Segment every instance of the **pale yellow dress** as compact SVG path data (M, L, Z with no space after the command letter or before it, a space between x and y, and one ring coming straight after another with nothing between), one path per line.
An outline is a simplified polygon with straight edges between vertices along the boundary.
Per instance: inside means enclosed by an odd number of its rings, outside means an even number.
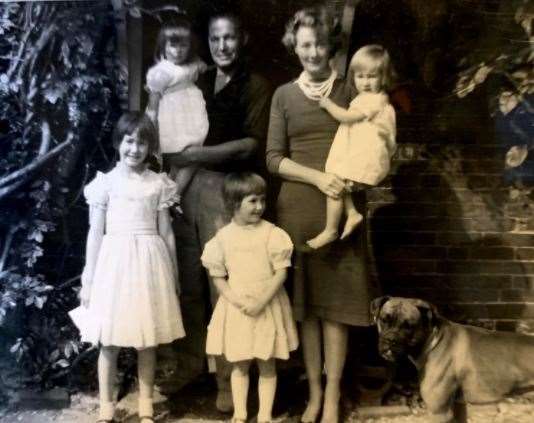
M212 277L227 277L229 286L240 295L257 297L270 282L275 270L290 266L293 247L289 236L281 229L263 219L256 225L241 226L231 222L220 230L205 246L201 259ZM288 359L290 352L298 348L298 338L290 304L283 285L259 315L252 317L248 316L231 304L221 295L218 300L208 327L206 353L212 355L224 355L228 361L233 362L257 358L265 360L271 358Z

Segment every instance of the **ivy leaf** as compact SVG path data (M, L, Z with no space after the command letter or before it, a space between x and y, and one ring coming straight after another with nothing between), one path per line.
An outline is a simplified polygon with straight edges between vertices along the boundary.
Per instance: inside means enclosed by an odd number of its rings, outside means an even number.
M68 360L64 359L59 359L54 365L54 367L59 366L63 368L69 367L70 364Z
M72 344L70 342L66 344L65 345L64 350L64 354L66 358L70 358L73 352Z
M47 299L47 296L43 296L39 297L36 296L34 301L36 306L38 309L42 309L43 306Z
M64 91L58 87L50 87L44 91L44 97L52 104L56 104L57 100L64 94Z
M34 240L40 243L43 241L43 236L42 232L38 230L35 230L31 232L30 233L28 236L28 240Z
M60 353L59 349L56 348L51 354L49 360L52 362L54 362L59 359Z
M14 353L19 350L21 346L22 338L18 338L16 343L9 349L10 353Z

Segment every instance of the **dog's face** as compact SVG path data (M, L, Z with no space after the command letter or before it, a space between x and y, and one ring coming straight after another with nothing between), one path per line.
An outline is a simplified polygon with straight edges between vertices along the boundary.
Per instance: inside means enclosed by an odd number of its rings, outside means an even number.
M378 327L379 339L379 354L387 360L392 361L402 356L408 356L417 357L437 322L437 314L434 307L430 304L418 299L394 297L381 297L374 300L371 305L371 313Z

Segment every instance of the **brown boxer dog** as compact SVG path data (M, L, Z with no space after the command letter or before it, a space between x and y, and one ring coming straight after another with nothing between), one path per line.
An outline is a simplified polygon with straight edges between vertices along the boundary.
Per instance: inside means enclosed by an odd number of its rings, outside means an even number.
M432 416L434 422L454 422L464 418L454 411L454 400L457 394L463 394L463 399L469 403L484 403L493 402L515 392L524 392L534 388L534 337L519 333L490 331L476 327L454 323L440 316L433 305L420 299L393 297L381 297L374 300L371 305L371 312L378 328L379 336L379 352L386 359L392 361L401 356L407 356L414 364L418 370L421 396Z

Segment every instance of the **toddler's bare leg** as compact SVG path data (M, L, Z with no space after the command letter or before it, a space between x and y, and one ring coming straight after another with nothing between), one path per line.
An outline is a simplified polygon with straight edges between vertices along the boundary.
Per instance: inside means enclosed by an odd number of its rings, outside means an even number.
M327 195L326 202L326 220L325 227L322 232L312 239L307 241L307 243L311 248L316 249L320 248L334 241L338 238L338 230L339 224L343 210L343 203L342 199L335 199Z
M346 220L343 231L341 235L340 239L344 239L348 237L357 227L361 222L363 218L362 214L359 213L354 204L351 194L349 192L343 196L343 204L346 216Z

